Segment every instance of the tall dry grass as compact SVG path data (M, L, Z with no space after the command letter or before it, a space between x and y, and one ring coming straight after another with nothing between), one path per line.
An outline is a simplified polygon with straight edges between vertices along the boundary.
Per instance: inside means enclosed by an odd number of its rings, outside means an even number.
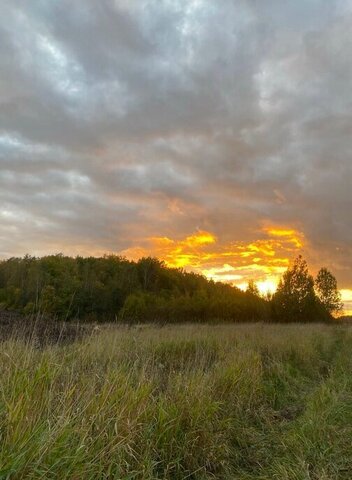
M139 328L105 327L80 341L70 345L39 348L33 343L14 338L0 345L0 479L229 479L332 480L352 478L352 334L347 328L313 325L257 325L143 327Z

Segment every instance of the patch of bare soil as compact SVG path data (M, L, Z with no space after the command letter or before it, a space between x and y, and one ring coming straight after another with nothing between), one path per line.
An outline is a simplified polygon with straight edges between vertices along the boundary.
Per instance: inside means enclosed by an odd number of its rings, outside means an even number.
M31 315L27 316L14 311L4 310L0 310L0 341L4 341L13 338L18 338L27 341L31 341L35 346L40 347L47 345L60 344L69 344L82 338L86 335L91 333L94 328L93 324L81 324L73 322L60 322L42 315Z

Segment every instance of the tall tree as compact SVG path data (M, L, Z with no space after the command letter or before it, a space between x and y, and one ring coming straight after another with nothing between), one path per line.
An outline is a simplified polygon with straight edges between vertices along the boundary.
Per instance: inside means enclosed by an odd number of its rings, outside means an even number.
M331 315L339 312L342 310L343 306L341 299L341 295L338 289L337 285L337 281L333 274L325 267L321 268L315 280L315 286L317 295L320 301L325 308Z
M313 321L319 319L318 310L318 305L314 290L314 278L309 273L307 263L300 254L296 259L291 267L287 269L280 281L276 292L273 297L273 309L274 317L279 321Z

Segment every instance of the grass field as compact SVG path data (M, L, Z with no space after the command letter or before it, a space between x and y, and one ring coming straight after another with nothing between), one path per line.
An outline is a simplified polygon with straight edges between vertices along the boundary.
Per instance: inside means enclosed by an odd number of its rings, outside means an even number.
M234 479L327 480L352 479L352 331L347 328L315 325L258 325L229 326L186 326L121 328L106 326L72 345L39 347L19 339L8 340L0 345L0 479Z

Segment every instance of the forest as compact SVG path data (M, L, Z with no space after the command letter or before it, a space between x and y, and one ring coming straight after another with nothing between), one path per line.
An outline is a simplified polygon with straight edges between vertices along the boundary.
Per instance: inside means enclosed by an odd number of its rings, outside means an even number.
M307 263L301 256L286 270L274 295L261 296L254 282L250 281L246 292L230 285L210 280L199 274L168 267L161 261L155 258L143 258L136 262L114 255L97 258L70 257L59 254L38 258L27 255L21 258L11 258L0 262L0 308L12 309L27 314L42 313L61 320L78 319L85 321L116 321L125 323L232 322L269 321L286 322L329 321L342 307L335 277L326 268L322 268L315 279L309 274Z

